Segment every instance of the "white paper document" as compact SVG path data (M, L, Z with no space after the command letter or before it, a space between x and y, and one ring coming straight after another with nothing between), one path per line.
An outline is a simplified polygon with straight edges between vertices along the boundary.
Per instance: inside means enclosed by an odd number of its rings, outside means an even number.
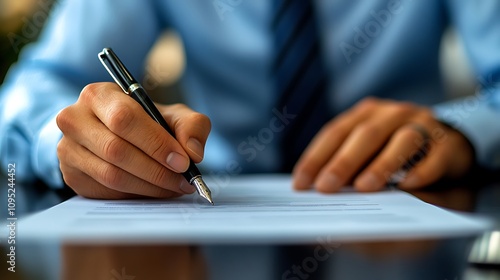
M163 243L182 244L245 244L305 243L349 241L394 240L463 236L479 234L488 229L491 225L488 221L450 212L424 202L402 191L392 190L374 193L360 193L349 191L333 194L321 194L312 190L299 192L291 190L290 176L269 175L226 178L222 180L206 180L212 191L215 206L210 205L196 194L169 200L93 200L76 197L47 210L19 220L18 235L20 239L40 240L55 239L60 241L95 242Z

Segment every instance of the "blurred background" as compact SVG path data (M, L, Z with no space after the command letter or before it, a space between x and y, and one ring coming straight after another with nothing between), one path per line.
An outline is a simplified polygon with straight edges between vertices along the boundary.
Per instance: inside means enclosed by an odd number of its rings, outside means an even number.
M50 9L58 1L52 0L0 0L0 84L2 83L9 67L18 59L19 52L25 45L35 41L45 21L50 15ZM167 30L159 39L149 55L145 68L143 84L156 101L163 102L181 101L180 97L182 92L178 82L183 72L185 61L181 42L175 32ZM474 90L474 77L470 69L459 38L451 28L444 35L442 45L441 67L446 89L450 97L462 96L472 94Z
M0 87L3 82L10 66L16 62L22 49L28 44L36 41L40 32L43 30L43 26L50 14L53 6L57 4L61 0L0 0ZM179 78L182 74L184 67L184 56L182 48L182 44L177 35L172 31L166 30L149 54L145 67L143 84L155 101L174 102L180 101L181 91L178 82ZM169 94L165 94L166 90Z
M30 43L35 42L45 22L50 15L51 8L61 0L0 0L0 88L10 67L16 62L23 47ZM178 82L183 72L185 64L182 42L174 31L166 30L150 53L144 67L143 85L156 101L168 103L182 101L182 88ZM473 94L475 87L474 75L471 71L459 38L454 30L448 29L443 37L441 52L441 68L445 86L449 97L451 98ZM4 269L0 273L0 279L16 279L6 277L15 277L22 278L22 274L13 274L4 275ZM5 253L1 252L0 261L5 262ZM30 267L31 270L44 269L39 267ZM53 251L55 256L58 251Z
M37 9L36 4L37 0L20 0L16 1L8 0L0 0L0 79L0 83L3 82L6 72L12 63L16 61L18 57L18 50L24 46L27 43L36 39L37 34L28 40L24 40L17 49L13 47L15 42L16 34L21 34L23 26L23 19L28 18L35 13Z

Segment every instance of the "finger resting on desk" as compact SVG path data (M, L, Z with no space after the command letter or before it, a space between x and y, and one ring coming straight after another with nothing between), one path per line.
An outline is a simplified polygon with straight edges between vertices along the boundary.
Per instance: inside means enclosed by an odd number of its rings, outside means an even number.
M419 131L415 130L411 124L407 124L396 131L382 150L374 159L354 180L354 187L360 191L374 191L381 190L390 179L394 173L406 168L411 167L417 163L417 157L424 153L423 149L427 149L424 137Z
M309 145L295 166L293 172L293 177L294 181L293 183L294 189L298 190L311 188L315 178L323 167L330 159L332 154L334 154L341 145L349 133L351 128L344 122L336 122L330 124L320 131L320 132Z
M294 172L294 188L299 189L314 185L320 192L332 192L336 191L349 181L360 168L389 137L392 132L413 112L413 107L406 104L399 106L380 99L366 98L359 102L351 109L343 113L328 123L313 140L299 161Z
M407 175L398 185L402 189L408 189L408 190L421 188L429 185L435 182L446 175L447 167L447 161L449 158L449 153L443 145L433 145L429 151L428 155L419 162L415 166Z
M334 192L338 190L352 179L360 170L384 145L394 129L395 125L391 125L386 118L379 118L372 121L367 121L357 125L338 150L332 157L318 175L315 181L315 186L318 191L323 192Z
M312 187L316 177L323 167L330 161L332 157L341 146L352 131L356 124L366 117L369 112L360 110L352 112L347 112L340 115L326 124L318 133L307 147L295 166L293 172L293 187L297 190L309 189Z

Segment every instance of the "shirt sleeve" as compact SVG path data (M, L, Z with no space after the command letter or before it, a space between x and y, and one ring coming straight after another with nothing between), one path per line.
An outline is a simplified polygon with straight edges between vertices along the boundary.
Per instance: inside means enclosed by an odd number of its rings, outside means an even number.
M114 48L131 72L138 77L142 76L143 67L146 55L162 30L164 21L160 18L154 1L114 0L87 1L69 0L57 4L37 42L25 48L21 54L19 62L11 69L0 91L0 160L4 168L10 163L16 163L17 180L28 182L40 179L52 187L57 188L63 187L56 150L58 142L62 135L55 122L55 117L60 110L76 101L82 88L89 83L111 80L96 56L105 47Z
M473 1L461 0L446 1L450 18L459 33L477 79L477 89L475 93L468 97L436 106L435 111L437 118L449 124L464 134L474 147L477 161L481 166L489 168L500 168L500 31L500 1L492 0Z

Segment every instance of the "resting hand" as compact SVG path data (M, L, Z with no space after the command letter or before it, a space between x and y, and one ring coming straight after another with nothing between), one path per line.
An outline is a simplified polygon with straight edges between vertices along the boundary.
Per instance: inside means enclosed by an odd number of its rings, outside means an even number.
M293 175L295 189L307 189L313 186L320 192L335 192L347 184L353 184L358 191L377 191L383 188L391 176L416 154L425 142L425 134L429 136L426 156L411 170L399 185L402 189L414 189L426 186L443 177L458 177L467 171L473 163L473 150L466 138L459 132L441 123L434 118L430 109L407 103L367 98L325 125L310 143L294 168ZM421 133L423 129L428 133Z
M194 192L194 188L186 182L181 173L187 170L190 157L195 162L200 162L204 154L204 148L210 129L210 120L205 116L195 112L183 105L157 106L159 110L176 135L177 140L149 116L136 101L124 94L115 83L98 83L89 85L83 89L77 102L61 111L57 117L57 123L64 135L58 145L58 156L64 180L75 192L84 197L106 199L117 199L141 197L173 197Z

